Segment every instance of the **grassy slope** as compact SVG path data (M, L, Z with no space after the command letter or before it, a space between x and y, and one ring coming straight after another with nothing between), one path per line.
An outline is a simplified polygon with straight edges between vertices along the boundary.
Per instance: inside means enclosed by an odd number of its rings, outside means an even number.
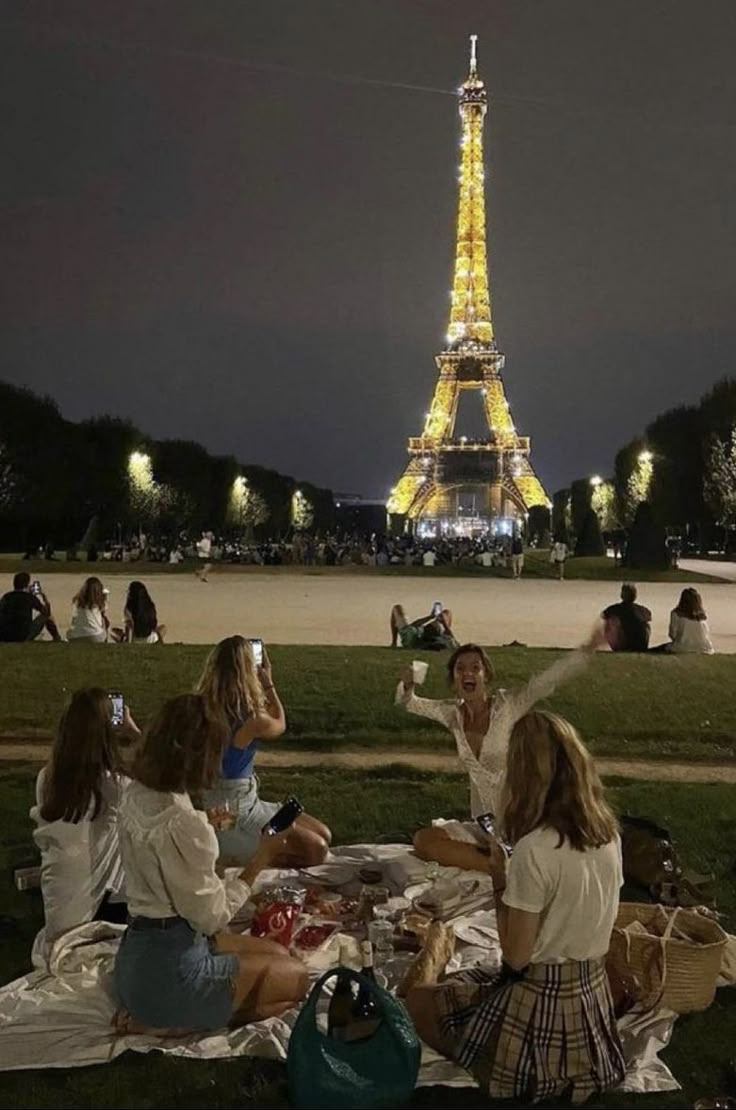
M100 561L90 565L84 561L68 563L60 552L55 560L22 560L19 555L8 554L0 555L0 576L13 574L22 569L41 579L56 573L78 573L80 578L91 572L102 577L114 575L137 576L190 574L201 564L194 560L187 560L176 566L157 563L129 563ZM267 573L320 575L365 575L443 577L510 577L507 568L484 568L476 565L459 567L447 565L432 568L396 566L377 568L359 566L333 567L314 567L286 566L264 568L216 563L214 574L254 574ZM628 572L608 557L582 557L569 559L566 568L566 578L573 579L622 581ZM713 575L705 575L684 570L636 570L636 581L691 582L724 583L718 576L718 563L714 560ZM524 576L536 578L554 578L555 574L546 550L530 550L526 555Z
M3 1107L178 1107L285 1106L282 1068L260 1061L201 1062L128 1054L118 1062L98 1068L1 1074L0 1103ZM462 776L429 774L391 766L370 773L313 771L269 772L264 778L264 795L276 798L290 792L297 793L310 810L329 820L340 843L389 834L408 834L433 815L463 816L467 801L465 780ZM733 870L733 846L736 841L736 794L731 787L617 783L611 792L620 811L648 814L673 830L687 864L699 870L714 870L719 878L720 901L733 926L736 911L736 877ZM679 1019L666 1059L685 1088L683 1093L645 1096L607 1096L592 1105L612 1107L687 1107L698 1096L725 1088L727 1062L733 1054L733 1031L736 1026L736 991L721 991L708 1012ZM27 815L32 796L33 773L21 765L0 767L0 808L4 816L0 838L0 899L4 912L16 917L16 930L5 929L0 954L0 980L5 982L26 970L32 938L42 919L38 894L16 892L11 885L11 868L29 857L30 827ZM436 1090L416 1092L413 1106L468 1108L490 1105L475 1092Z
M595 753L607 756L731 762L736 758L736 711L732 692L736 681L736 656L690 657L628 656L600 653L582 675L559 689L549 704L576 723ZM383 648L274 647L271 652L287 709L289 730L280 747L302 747L313 750L365 747L391 749L452 750L451 738L436 726L393 708L393 688L406 655ZM69 691L87 684L123 690L139 723L144 723L165 698L193 686L208 650L202 645L169 645L152 649L145 644L103 649L95 645L56 645L46 642L27 645L0 645L0 731L52 730ZM492 649L500 687L513 688L551 664L562 652L546 649ZM426 689L430 696L445 696L444 669L446 657L426 654L431 667Z

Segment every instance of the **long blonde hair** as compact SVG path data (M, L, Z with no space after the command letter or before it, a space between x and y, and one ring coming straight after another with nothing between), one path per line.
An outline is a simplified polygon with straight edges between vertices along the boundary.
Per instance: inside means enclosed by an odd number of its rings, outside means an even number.
M227 722L231 727L256 713L263 707L264 697L250 646L244 637L237 635L224 639L212 649L195 691L204 698L210 715L215 719Z
M73 599L73 603L80 609L87 609L91 610L97 608L103 613L106 606L106 599L103 585L100 579L94 576L87 578L78 592Z
M534 711L527 714L516 723L510 737L507 770L503 801L503 822L505 834L513 844L538 827L553 828L560 836L558 847L566 840L577 850L600 847L613 839L617 831L617 822L605 799L601 781L592 759L575 728L564 718L546 711Z

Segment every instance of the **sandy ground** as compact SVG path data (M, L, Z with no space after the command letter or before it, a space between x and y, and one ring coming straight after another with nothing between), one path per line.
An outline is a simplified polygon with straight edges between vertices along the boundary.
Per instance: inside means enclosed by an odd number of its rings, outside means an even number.
M451 607L459 639L495 645L517 640L530 646L573 647L580 642L603 607L619 599L617 583L589 581L523 580L436 577L427 569L426 576L388 577L334 574L282 574L264 571L240 575L214 570L205 584L192 575L142 577L156 601L160 619L167 624L169 642L210 643L233 633L262 637L266 642L288 644L380 645L389 643L389 614L393 602L402 602L410 619L427 613L435 599ZM736 586L729 584L703 584L701 588L716 652L736 652ZM666 640L670 609L676 604L681 587L677 584L652 583L641 586L640 600L653 611L652 645ZM48 577L44 582L63 635L71 614L70 600L82 582L82 575L60 573ZM108 611L114 623L120 623L127 581L112 575L106 580L110 590Z
M261 750L258 757L259 768L321 767L370 768L396 763L405 764L427 771L457 772L459 768L457 759L453 753L438 754L397 750L386 752L349 751L336 753ZM600 773L606 776L630 778L649 781L667 781L704 783L719 782L736 783L736 767L688 763L680 764L657 762L604 759L596 760ZM16 739L0 740L0 762L22 760L34 762L46 762L50 753L50 744L46 741Z

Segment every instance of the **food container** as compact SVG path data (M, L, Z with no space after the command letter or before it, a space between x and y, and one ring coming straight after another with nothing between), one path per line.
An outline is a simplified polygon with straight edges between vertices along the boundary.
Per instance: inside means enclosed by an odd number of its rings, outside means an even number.
M317 951L325 945L338 932L338 925L333 921L322 921L315 919L299 927L294 937L292 948L298 953L309 953Z
M298 919L302 912L305 894L304 890L286 887L269 887L260 892L255 899L256 908L251 927L251 936L262 937L274 940L288 948L292 940Z

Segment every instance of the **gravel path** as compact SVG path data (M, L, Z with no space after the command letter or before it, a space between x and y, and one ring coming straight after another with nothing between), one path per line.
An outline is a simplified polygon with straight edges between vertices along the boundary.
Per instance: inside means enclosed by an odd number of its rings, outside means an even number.
M343 767L353 769L377 767L397 763L429 771L457 772L459 768L457 759L452 753L440 754L407 750L360 751L331 753L284 751L259 751L257 764L262 768L311 767ZM736 766L695 763L682 763L631 761L601 758L596 761L600 772L606 776L651 781L695 782L699 783L722 782L736 783ZM42 762L48 758L50 746L47 740L0 739L0 761L20 760Z

